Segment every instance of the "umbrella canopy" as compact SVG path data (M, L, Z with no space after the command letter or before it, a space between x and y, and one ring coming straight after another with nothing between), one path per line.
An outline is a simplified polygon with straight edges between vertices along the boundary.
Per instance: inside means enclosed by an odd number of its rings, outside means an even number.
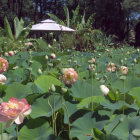
M54 32L62 32L60 31L67 32L71 32L76 31L72 29L64 26L56 23L55 21L48 19L46 20L44 20L39 23L32 26L31 31L44 31L48 32L46 31L51 32L51 31Z

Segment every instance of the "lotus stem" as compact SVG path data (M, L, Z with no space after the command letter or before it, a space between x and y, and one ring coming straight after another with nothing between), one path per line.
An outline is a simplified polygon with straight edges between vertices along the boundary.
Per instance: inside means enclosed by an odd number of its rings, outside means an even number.
M71 132L69 131L71 131L70 124L69 115L67 107L63 102L63 105L66 111L68 120L68 123L69 135L70 140L72 140L71 136Z
M50 103L49 98L48 101L48 105L50 106L52 113L52 123L53 127L52 125L53 129L53 134L55 134L54 127L54 118L53 113L54 115L53 111L53 108L51 104Z
M19 140L18 133L18 125L16 123L16 130L17 140Z
M123 80L123 91L124 95L123 104L123 115L125 112L125 80Z
M1 140L3 140L3 123L1 123Z
M93 112L93 97L92 99L93 95L93 70L91 73L91 100L92 110Z

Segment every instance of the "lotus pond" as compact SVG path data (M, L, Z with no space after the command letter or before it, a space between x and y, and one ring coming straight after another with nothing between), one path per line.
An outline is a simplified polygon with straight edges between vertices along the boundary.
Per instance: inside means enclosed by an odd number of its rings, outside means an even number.
M35 52L31 51L27 52L18 52L14 55L10 56L0 56L8 61L8 70L3 73L6 76L7 80L5 84L0 84L0 94L1 100L0 113L1 129L0 127L1 139L6 140L83 140L138 140L140 137L140 56L139 49L130 48L114 49L110 49L103 51L95 51L91 53L87 52L69 51L61 53L55 55L47 52Z

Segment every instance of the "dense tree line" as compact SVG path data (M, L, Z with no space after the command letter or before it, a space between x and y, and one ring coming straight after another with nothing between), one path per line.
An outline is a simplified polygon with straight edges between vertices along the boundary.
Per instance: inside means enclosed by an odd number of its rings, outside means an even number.
M70 12L70 16L72 16L72 10L76 10L75 9L79 4L80 8L79 16L83 16L84 12L85 14L85 18L88 19L91 14L94 14L93 27L95 29L100 29L108 34L113 34L117 36L119 40L123 40L124 38L128 39L129 31L134 28L134 27L138 21L138 17L140 14L140 1L138 0L85 0L33 0L0 0L0 26L3 27L3 20L5 16L7 16L9 21L12 21L16 15L20 20L21 16L25 21L25 25L32 21L37 22L44 19L49 18L48 13L52 13L58 16L60 19L64 20L65 18L63 7L66 4Z

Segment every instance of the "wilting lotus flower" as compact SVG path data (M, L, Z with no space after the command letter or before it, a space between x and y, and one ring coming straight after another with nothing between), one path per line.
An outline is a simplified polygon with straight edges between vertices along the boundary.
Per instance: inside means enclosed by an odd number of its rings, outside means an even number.
M7 71L8 67L8 61L4 59L1 57L0 58L0 73L2 73L6 71Z
M25 45L29 47L30 46L33 44L30 42L26 42Z
M105 97L109 92L109 89L104 85L102 85L101 84L100 89L102 92Z
M88 70L93 71L97 70L96 69L96 65L92 64L88 66Z
M92 64L96 62L97 61L93 58L91 58L91 62Z
M61 78L64 83L68 85L74 84L78 79L78 75L76 71L72 68L64 68L63 71L64 74L63 75Z
M25 98L24 98L20 100L19 100L16 98L9 98L11 99L7 102L2 102L0 106L0 122L7 122L7 126L6 124L7 127L11 125L11 124L15 122L17 124L21 124L23 121L25 116L29 115L31 112L31 104L30 106Z
M128 68L125 66L121 66L120 68L120 72L125 75L126 74L128 73Z
M50 55L51 59L53 59L57 56L53 53Z
M107 71L110 72L115 72L116 70L116 65L113 63L109 63L107 66Z
M14 55L14 51L10 51L8 52L9 56L13 56Z
M15 54L18 52L15 50L14 53Z
M0 74L0 83L2 84L6 84L4 83L8 80L7 79L3 74Z

